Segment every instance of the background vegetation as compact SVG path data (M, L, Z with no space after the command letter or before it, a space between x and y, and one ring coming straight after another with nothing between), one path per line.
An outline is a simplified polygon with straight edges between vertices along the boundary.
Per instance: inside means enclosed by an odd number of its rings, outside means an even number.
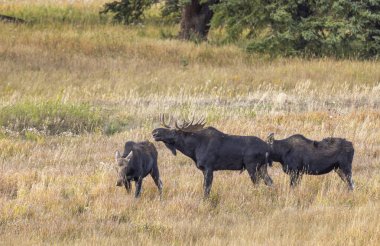
M268 53L272 55L291 56L323 57L327 56L339 58L345 57L364 58L377 58L380 52L380 1L367 0L361 1L342 1L320 0L315 1L303 0L279 1L264 1L226 0L215 6L214 25L225 26L228 32L228 37L233 39L245 37L251 40L247 47L248 51L264 53Z
M36 21L28 25L0 24L0 244L115 244L174 245L180 244L319 245L377 245L380 240L380 128L380 68L379 61L284 58L269 59L247 53L236 45L218 43L225 31L211 30L208 42L198 43L167 39L167 35L178 33L178 26L147 21L158 17L154 8L147 12L145 25L126 26L113 24L107 15L99 18L98 14L105 2L100 0L71 2L62 0L13 1L7 0L0 5L0 12ZM210 201L202 202L202 175L189 159L180 154L175 158L161 143L155 143L159 153L159 165L164 185L163 199L159 200L155 185L149 178L144 181L142 198L137 201L115 186L114 153L128 140L152 140L151 130L157 126L160 111L176 115L194 113L206 116L209 125L231 134L254 135L263 138L274 131L278 138L300 133L317 140L330 136L344 137L354 142L355 150L353 169L356 190L351 194L335 173L319 177L306 176L299 187L290 191L288 178L276 163L269 171L275 183L273 188L252 185L247 173L229 172L216 172Z
M166 18L170 17L174 21L181 19L181 30L179 36L186 39L207 38L208 31L204 32L210 26L214 28L223 28L226 32L225 41L231 42L244 39L247 43L246 50L250 52L269 54L273 56L288 56L321 57L327 56L339 58L377 58L380 51L380 1L369 0L359 1L352 0L348 1L319 0L315 1L301 0L282 1L240 0L166 0L161 2L161 15ZM145 10L160 1L152 0L137 1L133 0L122 0L105 3L103 13L114 12L113 19L118 22L129 24L139 22ZM188 35L183 34L187 31L192 32Z

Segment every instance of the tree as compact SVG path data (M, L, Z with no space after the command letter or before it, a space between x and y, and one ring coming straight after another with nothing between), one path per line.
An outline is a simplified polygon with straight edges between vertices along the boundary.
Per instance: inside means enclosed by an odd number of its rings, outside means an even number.
M280 0L276 1L260 0L224 0L215 7L215 16L213 20L213 27L224 27L227 31L229 40L235 40L242 37L250 40L247 50L253 52L267 53L272 55L293 56L307 56L311 57L332 56L339 58L344 57L378 57L380 50L380 0L335 0Z
M214 4L219 2L219 0L166 0L162 13L165 16L174 15L174 16L178 15L178 12L181 12L180 25L181 28L179 37L183 39L206 39L210 28L210 24L213 14L211 7ZM158 1L152 0L122 0L104 4L104 9L99 13L104 14L111 12L114 13L113 20L119 22L126 24L132 24L140 21L144 11Z
M181 21L180 25L181 29L179 36L183 39L190 39L194 38L199 39L206 39L210 28L210 23L213 16L213 11L211 8L212 5L218 3L220 0L210 0L206 1L194 0L190 0L192 1L187 1L183 3L182 10Z
M207 39L210 27L223 28L227 34L227 40L232 42L241 39L247 42L247 51L285 56L301 56L314 57L331 56L339 58L348 57L379 57L380 49L380 0L278 0L274 1L264 0L166 0L162 13L166 16L180 16L180 28L179 37L183 39ZM139 21L143 14L144 10L157 1L153 0L123 0L106 4L103 12L108 13L110 11L115 13L114 19L127 24Z
M360 44L361 49L359 52L364 58L373 57L380 58L380 0L369 0L365 1L358 2L361 5L356 14L358 19L358 29L361 36L361 46Z

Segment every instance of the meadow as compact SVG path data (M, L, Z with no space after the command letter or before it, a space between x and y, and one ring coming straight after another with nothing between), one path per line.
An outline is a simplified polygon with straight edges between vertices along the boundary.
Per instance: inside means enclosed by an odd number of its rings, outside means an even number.
M209 42L196 43L167 38L167 34L176 33L179 27L147 21L145 25L125 26L112 24L107 17L99 18L98 13L104 1L52 1L48 0L26 1L0 0L0 13L18 16L33 22L24 26L0 22L0 245L94 245L184 245L379 245L380 236L380 61L284 58L273 59L245 53L239 45L218 43L219 31L212 31ZM317 141L330 136L346 138L354 143L353 178L357 188L351 193L335 172L318 177L305 176L298 188L290 189L289 180L277 163L268 171L275 184L271 189L262 184L254 186L246 173L221 171L214 174L214 181L210 199L204 202L202 189L203 175L188 158L180 154L173 156L162 143L154 143L159 153L159 166L164 187L161 201L152 178L144 179L141 199L135 199L116 184L114 152L122 149L125 141L153 140L150 131L159 126L158 113L167 113L179 118L193 114L206 117L207 123L229 134L254 135L264 139L273 131L278 139L299 133Z

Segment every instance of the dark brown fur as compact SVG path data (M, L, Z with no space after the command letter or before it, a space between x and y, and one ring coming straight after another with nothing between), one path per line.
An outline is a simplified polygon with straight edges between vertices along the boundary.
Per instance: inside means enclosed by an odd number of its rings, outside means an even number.
M291 177L291 186L296 185L299 181L303 174L316 175L320 175L328 173L334 170L339 174L343 181L347 183L350 190L354 189L354 185L352 179L352 164L354 153L353 143L341 138L327 138L320 141L314 141L306 138L302 135L297 134L282 140L274 140L273 133L268 137L268 141L270 148L270 153L269 157L270 161L280 162L283 168L284 172L288 173Z
M163 142L171 151L175 156L177 150L189 157L195 162L197 168L203 172L204 176L204 197L209 196L213 178L213 172L219 170L247 170L253 182L257 183L260 178L264 179L265 184L271 185L272 181L267 172L267 160L269 148L266 142L254 136L243 136L229 135L219 131L211 126L206 128L190 132L180 129L157 128L152 133L155 140Z
M157 162L158 153L155 147L152 143L148 141L141 142L135 143L137 142L128 141L125 145L123 156L122 157L118 151L116 153L116 160L118 164L119 168L117 186L121 186L124 185L128 193L131 191L131 181L136 181L136 189L135 196L136 198L140 196L143 178L150 174L158 188L161 196L162 190L162 184L159 173Z

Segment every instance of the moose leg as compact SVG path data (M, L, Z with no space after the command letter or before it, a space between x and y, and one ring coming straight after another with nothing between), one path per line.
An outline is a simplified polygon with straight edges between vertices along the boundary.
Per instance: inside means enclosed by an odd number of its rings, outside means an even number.
M343 182L347 183L349 190L351 190L351 192L354 188L354 183L352 179L352 175L350 171L343 171L343 170L339 168L337 169L336 170L336 171L339 176L343 181Z
M350 191L353 191L355 186L355 185L352 179L352 174L350 173L351 174L346 174L347 179L348 183L348 187Z
M124 185L126 189L128 194L131 192L131 185L130 180L125 180Z
M160 196L162 195L162 181L160 180L159 171L157 167L154 167L152 170L151 175L155 183L158 188Z
M139 177L138 181L136 181L136 185L135 198L139 198L141 194L142 182L142 177Z
M268 186L272 186L273 182L269 175L268 176L267 168L267 164L265 164L260 167L258 171L259 171L259 177L263 179L265 184Z
M343 182L347 183L347 180L345 175L342 170L342 169L339 168L335 170L336 172L342 180Z
M252 181L255 185L259 183L259 173L257 171L257 165L253 164L249 164L251 165L247 165L247 170L250 177Z
M298 171L292 171L290 174L290 185L292 188L298 185L302 176Z
M204 177L204 198L208 198L211 190L213 178L213 171L211 170L205 170L203 171Z

